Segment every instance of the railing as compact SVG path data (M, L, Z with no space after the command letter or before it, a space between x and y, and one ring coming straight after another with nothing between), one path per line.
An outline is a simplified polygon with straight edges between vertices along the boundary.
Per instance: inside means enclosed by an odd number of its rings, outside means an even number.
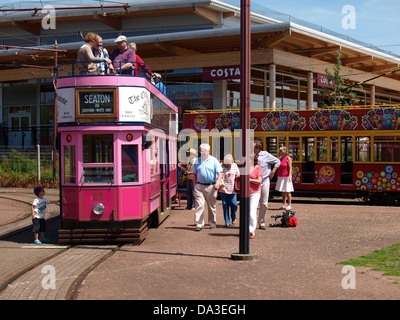
M253 112L263 112L286 111L292 111L296 112L301 111L307 111L330 110L337 110L360 109L370 109L391 108L400 109L400 104L390 104L388 105L361 105L339 106L330 106L323 108L317 108L309 109L305 108L301 109L296 109L284 107L284 108L279 107L273 108L267 107L269 108L251 108L250 111ZM185 110L184 113L187 114L224 113L229 112L239 112L242 110L239 108L231 108L227 107L226 109L217 109L195 110Z
M17 154L22 155L29 158L30 159L37 159L38 153L37 146L32 146L28 149L21 149L15 146L8 148L10 147L2 147L4 146L0 147L0 161L1 163L4 159L9 159L13 157L13 156ZM41 146L40 149L40 158L42 161L46 161L50 163L53 159L53 148L49 146Z
M59 64L57 67L56 74L57 78L79 77L86 76L116 76L139 77L145 78L170 100L175 104L175 99L172 93L166 87L158 74L152 72L146 64L140 62L124 61L111 61L115 69L111 69L107 66L105 69L104 73L95 72L91 73L87 73L87 65L90 63L102 64L107 65L107 62L89 61L80 61L76 62ZM122 69L120 68L127 63L131 63L133 67L132 68Z

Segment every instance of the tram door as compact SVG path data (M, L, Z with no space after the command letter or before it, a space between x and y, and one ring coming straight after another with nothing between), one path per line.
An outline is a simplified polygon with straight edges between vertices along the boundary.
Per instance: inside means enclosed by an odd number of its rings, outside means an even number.
M341 184L352 185L353 185L353 141L352 137L341 137L341 174L340 178Z
M278 138L276 137L267 137L266 140L266 145L264 149L263 147L263 150L267 150L269 153L278 158L279 158L279 151ZM277 181L277 174L269 181L272 183L276 183Z
M170 175L169 162L169 141L164 139L160 139L160 164L159 162L160 168L160 191L161 199L160 197L161 208L161 212L165 212L170 205L169 191L169 179Z
M164 139L159 138L159 162L160 182L160 204L161 212L165 212L165 194L164 190L165 178L165 160L164 143Z
M166 165L165 163L166 171L166 205L168 209L171 206L170 201L170 155L169 144L169 140L166 140Z
M11 130L9 133L8 141L8 145L14 148L22 148L31 147L31 133L30 129L31 119L29 113L10 113L9 116L9 122Z
M308 183L313 184L315 183L314 179L315 175L315 137L303 137L302 140L302 183Z

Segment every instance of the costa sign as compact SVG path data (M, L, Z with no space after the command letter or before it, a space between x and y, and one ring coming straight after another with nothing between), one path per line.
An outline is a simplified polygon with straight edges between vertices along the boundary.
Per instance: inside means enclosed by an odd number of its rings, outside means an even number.
M332 88L334 83L333 81L328 81L328 79L327 75L319 74L317 74L317 86L329 88Z
M213 67L203 68L203 81L225 80L232 79L240 79L240 66L226 66L222 67Z

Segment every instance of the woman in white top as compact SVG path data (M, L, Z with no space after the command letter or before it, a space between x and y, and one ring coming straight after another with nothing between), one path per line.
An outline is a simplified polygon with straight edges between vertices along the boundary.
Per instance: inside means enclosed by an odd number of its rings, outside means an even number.
M236 163L235 163L231 154L227 154L224 158L223 167L222 165L225 182L225 186L219 190L221 194L222 200L224 217L225 221L225 226L229 227L232 224L236 223L237 200L237 196L234 190L234 184L235 178L240 176L239 169ZM229 218L229 208L231 209L231 214Z

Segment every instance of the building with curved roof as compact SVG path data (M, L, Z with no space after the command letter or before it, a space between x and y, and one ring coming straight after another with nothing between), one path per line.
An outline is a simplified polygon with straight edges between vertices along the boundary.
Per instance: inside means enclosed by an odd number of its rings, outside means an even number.
M100 34L109 52L116 47L114 41L119 35L126 35L128 42L136 42L139 55L153 71L162 74L164 82L175 95L181 113L188 109L220 109L239 106L240 44L240 8L225 1L207 0L165 0L161 1L138 1L126 3L77 1L65 3L53 1L19 2L14 7L3 5L0 9L0 80L0 119L2 134L0 145L9 148L29 148L37 144L51 145L53 133L54 105L53 80L55 60L61 64L75 61L78 49L83 43L81 36L91 31ZM339 51L342 65L341 75L351 83L362 84L362 88L355 87L356 99L360 105L400 104L400 58L377 48L283 15L266 10L251 13L251 81L251 108L287 108L292 109L317 108L321 102L321 89L329 85L325 80L326 69L333 70ZM53 50L57 41L57 58ZM54 7L41 8L42 4Z

